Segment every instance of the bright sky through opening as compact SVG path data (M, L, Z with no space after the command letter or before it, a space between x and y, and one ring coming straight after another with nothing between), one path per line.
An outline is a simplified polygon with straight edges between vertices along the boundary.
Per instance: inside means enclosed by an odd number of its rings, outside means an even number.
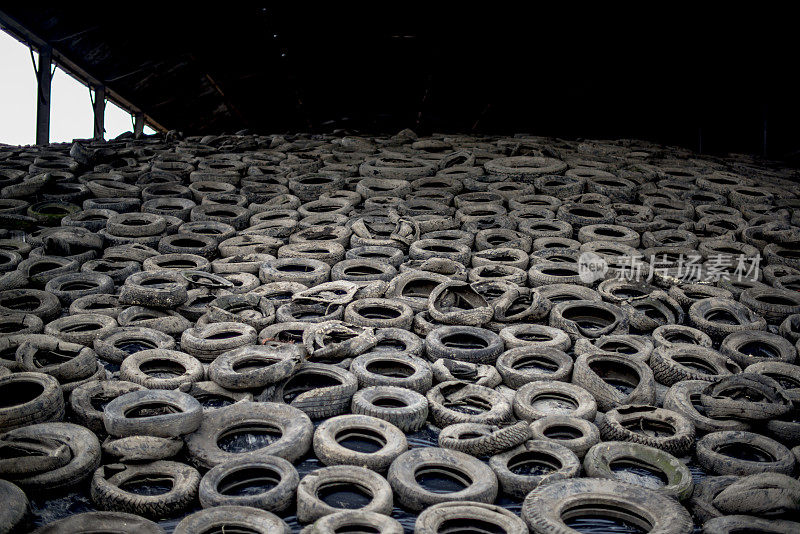
M35 132L37 83L28 48L11 36L0 30L0 144L17 145L35 144ZM57 67L52 79L51 96L50 142L67 142L77 138L91 138L93 134L93 113L88 87ZM111 139L125 132L134 130L131 115L108 100L105 109L105 139ZM146 125L143 133L150 134L156 132ZM34 51L34 57L38 63L38 54Z

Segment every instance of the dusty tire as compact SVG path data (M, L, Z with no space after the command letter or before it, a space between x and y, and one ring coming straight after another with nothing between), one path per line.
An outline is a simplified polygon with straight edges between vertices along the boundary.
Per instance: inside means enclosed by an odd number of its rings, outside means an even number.
M285 522L274 514L267 511L245 506L219 506L192 513L180 521L175 528L174 534L192 534L205 531L218 532L246 532L254 534L290 534L291 530Z
M524 522L511 511L496 505L468 501L466 502L447 502L436 504L425 509L417 518L414 527L415 534L439 534L443 532L449 532L451 528L461 526L468 528L473 525L490 532L502 532L506 534L528 534L528 529Z
M305 454L310 449L313 432L313 426L309 418L300 410L283 404L258 402L242 402L213 411L205 415L200 426L185 438L187 448L192 461L196 466L208 469L235 458L242 459L257 459L266 454L277 456L293 461ZM275 428L280 429L281 437L267 445L247 452L235 453L224 450L219 444L220 440L234 437L237 432L244 430L259 430L273 433Z
M158 461L147 464L135 465L112 464L100 467L96 470L92 479L90 491L93 502L101 508L112 511L121 511L156 518L175 515L187 509L197 497L200 475L194 468L175 462ZM142 479L167 480L171 481L171 487L167 492L156 495L141 495L127 491L122 487L127 483Z
M682 501L690 497L694 488L691 472L683 463L674 456L662 450L636 443L611 441L598 444L588 451L583 462L584 469L588 477L605 478L639 485L653 489ZM657 484L647 485L649 480L623 470L614 470L616 466L632 467L658 473L667 481L663 486Z
M315 430L313 447L316 455L325 465L358 465L380 472L386 471L393 460L408 449L405 435L397 427L377 418L359 415L345 415L326 420ZM360 451L342 444L349 439L358 439L369 442L378 447L373 451Z
M376 473L364 467L350 466L335 466L317 469L305 476L299 484L297 494L297 518L302 523L308 523L341 510L323 501L319 494L324 490L329 490L338 486L356 489L370 499L368 503L358 508L363 511L381 513L387 515L391 512L393 504L392 488L384 478Z
M215 466L202 477L198 490L199 500L203 508L209 508L221 506L248 506L272 512L281 512L292 505L299 480L298 472L288 460L275 456L266 455L259 459L233 459ZM266 490L254 491L254 488L266 483L275 483Z
M580 517L592 518L601 517L614 520L623 520L654 534L690 534L693 530L693 523L687 511L675 500L665 495L633 485L604 479L588 478L556 481L533 490L523 501L522 516L532 533L543 534L569 534L574 532L567 522L577 521Z
M565 478L573 478L579 476L581 469L581 463L576 454L569 449L559 444L545 441L529 441L524 444L506 452L492 456L489 461L490 466L497 476L502 491L517 498L521 498L540 485ZM525 474L514 471L526 465L543 466L550 471L545 473Z
M397 458L389 468L388 479L399 503L410 510L419 511L438 503L452 501L475 501L490 504L495 500L498 490L498 483L494 472L485 464L469 455L451 450L435 448L421 448L410 450ZM463 489L444 493L435 493L422 486L419 480L425 473L440 474L458 483Z
M697 460L704 469L717 475L748 475L766 472L774 472L788 475L792 473L795 465L795 458L790 450L776 441L761 435L750 432L738 431L721 431L708 434L698 441L696 447ZM752 459L737 458L725 453L735 445L745 449Z
M378 418L393 424L405 432L416 432L423 427L428 416L428 401L422 394L402 388L391 386L374 386L360 389L353 395L351 409L354 414L366 415Z

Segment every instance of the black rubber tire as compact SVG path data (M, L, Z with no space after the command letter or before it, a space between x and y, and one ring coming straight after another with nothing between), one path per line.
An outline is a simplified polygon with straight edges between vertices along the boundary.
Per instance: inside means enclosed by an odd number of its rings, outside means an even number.
M588 450L601 441L599 430L593 423L585 419L571 416L554 415L537 419L530 424L531 439L555 442L573 451L579 458L583 458Z
M303 456L311 448L313 425L307 415L295 408L284 404L264 402L240 402L206 413L198 429L185 437L186 446L192 462L200 468L208 469L233 459L258 459L266 455L278 456L292 462ZM273 433L276 427L281 433L280 438L263 447L246 452L228 452L219 446L220 439L238 430L257 430L261 428Z
M391 386L373 386L360 389L353 395L351 407L351 411L355 414L369 415L386 421L406 432L416 432L423 427L427 419L429 410L427 399L422 394L403 388Z
M458 451L478 457L489 456L505 451L518 446L529 440L532 436L527 422L521 421L508 426L495 426L478 423L458 423L444 427L437 438L440 447Z
M639 360L631 359L622 354L606 353L589 353L579 356L576 360L573 368L572 383L580 386L593 395L597 402L597 406L600 411L607 411L620 405L633 403L652 404L655 400L655 383L652 370L646 363ZM612 383L619 383L626 386L631 391L625 392L615 387Z
M434 422L440 427L458 423L473 423L500 424L511 421L513 417L511 402L504 396L495 390L486 387L460 382L444 382L435 386L427 392L426 396L428 400L430 413ZM459 411L449 407L454 405L470 407L471 411Z
M604 440L609 441L622 441L638 443L666 451L676 456L683 456L691 452L695 441L695 428L690 420L677 412L666 409L643 405L630 404L621 406L607 412L598 418L597 425ZM658 432L648 433L652 428Z
M598 407L593 396L583 388L574 384L560 382L538 381L526 384L515 393L513 401L514 412L517 418L532 422L542 418L557 415L565 415L589 420L593 420L597 412ZM549 402L540 406L535 403L540 400Z
M255 508L244 506L218 506L192 513L180 521L175 528L174 534L193 534L204 531L221 532L246 532L254 534L291 534L291 530L285 522L273 513Z
M344 321L359 326L379 328L398 328L410 331L415 313L410 306L397 299L375 298L363 298L350 303L344 310Z
M56 422L47 422L30 425L5 432L0 435L0 441L10 443L21 441L28 443L47 440L68 447L71 460L62 467L41 473L32 473L27 476L16 478L12 481L29 494L39 494L59 491L75 487L89 477L100 464L101 450L98 438L89 430L76 424Z
M184 331L181 337L181 346L183 350L200 360L209 363L223 353L241 347L255 344L257 337L257 331L251 326L243 323L233 322L214 323L200 327L195 326Z
M568 381L571 375L573 363L571 357L558 349L541 347L519 347L505 352L498 358L495 366L503 378L504 383L513 389L517 389L530 382L542 380L563 381Z
M758 316L742 304L732 300L724 299L709 298L700 300L690 307L688 317L690 325L704 332L718 343L728 335L735 332L749 330L766 330L766 322L764 318ZM712 321L714 317L723 314L733 320L735 324Z
M162 349L149 349L134 353L121 362L119 379L143 385L146 389L158 389L173 390L185 385L200 381L205 377L205 370L199 360L185 353L179 351ZM164 377L165 374L170 376Z
M196 399L182 392L162 390L142 390L124 394L109 402L104 409L104 424L106 432L112 436L123 437L139 435L150 435L158 437L172 438L194 432L200 424L203 417L202 407ZM167 413L131 417L139 410L147 411L157 406L167 407Z
M432 387L433 377L429 364L421 358L414 356L390 353L368 353L356 357L350 365L349 370L356 376L360 388L375 386L392 386L404 388L424 394Z
M533 533L571 534L576 531L566 525L566 521L576 521L582 517L591 518L602 517L616 521L624 520L652 533L667 534L691 534L694 526L688 512L677 501L666 495L639 486L605 479L582 478L561 480L541 486L529 493L522 505L522 517Z
M681 414L692 422L698 432L704 433L728 430L750 430L750 424L732 419L715 419L707 416L699 401L700 395L708 386L708 381L686 380L674 384L667 392L663 402L664 408ZM702 411L698 410L698 406Z
M157 308L175 308L185 303L188 297L186 280L176 272L170 271L144 271L131 275L125 282L120 291L119 302L131 306L145 306Z
M0 392L3 399L8 399L0 410L0 429L6 431L39 423L62 420L64 416L64 398L58 381L48 374L29 372L17 372L0 378Z
M297 471L290 462L277 456L266 455L261 458L233 459L217 465L207 472L200 482L198 494L201 506L206 509L221 506L248 506L272 512L282 512L291 506L295 499L295 493L300 480ZM250 489L241 491L265 483L275 484L267 489L256 492Z
M29 510L29 503L25 494L19 487L12 483L5 480L0 480L0 502L4 503L0 516L0 531L5 533L15 531L22 523Z
M387 477L395 494L396 500L407 509L418 512L440 502L465 501L472 501L490 504L495 501L498 491L498 481L493 471L485 464L476 458L460 452L441 448L425 447L410 450L400 456L392 463ZM435 474L442 474L450 478L461 481L465 488L459 491L444 493L437 493L427 490L417 480L425 471Z
M71 416L74 421L91 430L97 435L106 435L103 421L104 413L95 407L98 403L106 403L124 394L134 391L145 390L144 386L130 382L116 380L114 381L92 381L75 388L69 397L69 403Z
M597 338L603 335L628 333L628 319L620 308L608 303L585 300L574 300L565 302L555 303L551 311L549 321L550 326L564 331L574 340L580 337ZM591 317L597 318L591 321Z
M61 384L86 378L94 373L97 368L97 354L91 349L79 344L63 341L53 336L43 335L32 335L17 348L16 355L16 360L20 369L31 372L41 372L55 377Z
M417 518L414 527L415 534L437 534L448 531L449 527L461 525L479 525L479 528L484 528L491 532L502 532L506 534L528 534L528 529L524 522L515 514L511 511L496 505L474 502L444 502L427 507Z
M119 534L165 534L164 529L154 522L136 515L120 512L85 512L68 516L62 519L51 522L35 530L36 534L78 534L86 532L102 532L110 529Z
M90 492L92 500L98 507L112 511L122 511L155 518L161 518L175 515L184 511L196 500L201 476L196 469L180 463L167 461L156 461L151 463L140 465L111 464L100 467L95 472L91 482ZM167 492L156 495L142 495L124 490L124 484L144 479L161 481L168 480L172 485Z
M513 449L493 456L489 460L489 465L496 474L502 491L507 494L518 498L522 498L539 485L546 484L560 479L577 477L581 471L581 463L576 454L569 449L559 444L546 441L529 441ZM547 473L522 474L512 471L526 464L536 466L545 466L550 469Z
M305 351L296 345L273 342L266 342L256 346L245 346L223 353L214 360L208 368L208 375L210 379L225 388L237 391L260 388L277 383L291 376L298 364L302 361Z
M121 363L126 357L140 350L157 349L174 350L176 346L175 341L171 336L150 328L128 327L118 327L112 329L104 335L97 337L93 343L93 347L99 358L112 363Z
M741 372L741 368L734 361L711 349L694 345L682 344L677 344L670 347L660 347L654 350L650 359L650 366L657 382L669 386L685 380L702 380L710 382L722 377L727 376Z
M345 369L332 365L313 363L302 363L296 367L294 372L291 376L265 391L261 396L266 400L271 400L275 402L284 402L303 411L312 419L322 419L346 413L349 409L353 395L358 389L358 382L355 376ZM312 382L316 376L316 383Z
M790 450L776 441L764 436L750 432L738 431L721 431L707 434L698 441L696 447L696 458L705 471L720 475L736 475L743 476L765 472L779 473L789 475L793 472L795 464L795 458ZM726 447L746 447L751 451L756 453L755 460L741 459L725 454ZM759 457L768 461L758 461Z
M503 351L504 347L502 339L496 334L488 330L471 326L444 326L433 329L425 338L426 356L431 361L435 361L441 358L450 359L472 363L494 363Z
M385 472L396 458L408 449L408 445L405 434L399 428L381 419L369 416L348 414L328 419L318 426L314 433L313 449L316 456L325 466L342 465L362 466L377 472ZM364 451L341 443L351 439L372 443L378 449Z
M61 305L58 298L50 292L31 289L8 289L10 290L0 291L0 314L10 314L22 312L37 316L45 323L54 319L61 313Z
M302 530L302 534L329 534L335 532L340 532L344 529L355 529L378 534L404 534L403 526L396 520L388 516L378 513L359 510L345 510L324 516Z
M312 522L326 515L337 512L341 509L331 505L322 500L318 493L324 488L339 487L346 487L357 490L369 497L369 503L357 509L389 515L393 506L392 489L388 482L380 475L364 467L344 465L320 468L303 477L298 487L297 496L297 513L298 521L302 523Z
M782 336L773 333L760 331L745 331L731 333L723 339L719 350L743 368L759 362L780 362L791 363L795 361L797 352L793 344Z
M551 347L563 351L567 351L572 345L572 341L566 333L559 329L543 325L529 324L514 324L504 328L498 333L503 341L506 349L508 350L520 347Z

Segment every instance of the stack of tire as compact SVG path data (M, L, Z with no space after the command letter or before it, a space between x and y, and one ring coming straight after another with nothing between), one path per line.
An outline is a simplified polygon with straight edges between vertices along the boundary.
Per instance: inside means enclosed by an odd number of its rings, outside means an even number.
M164 532L238 532L318 534L340 532L573 532L586 528L667 533L798 532L800 507L800 201L796 194L797 170L745 156L700 157L688 151L639 141L570 141L540 137L419 136L407 129L393 136L282 135L157 136L0 149L0 496L0 532ZM78 514L69 506L44 514L50 504L64 498L88 501L94 510Z

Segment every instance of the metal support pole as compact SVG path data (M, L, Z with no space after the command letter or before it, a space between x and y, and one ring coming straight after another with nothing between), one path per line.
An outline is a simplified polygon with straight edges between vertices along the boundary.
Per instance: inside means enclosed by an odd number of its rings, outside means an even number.
M95 93L93 105L94 115L94 139L99 140L103 140L105 131L104 126L105 98L105 87L101 85L94 88Z
M133 131L135 138L139 138L143 136L144 122L144 117L143 113L139 112L134 114L134 131Z
M50 119L51 86L52 74L51 70L52 60L52 48L48 46L44 46L39 49L39 58L38 67L36 70L38 90L36 126L36 145L44 145L49 143Z
M764 104L762 118L763 118L762 123L762 157L767 159L767 123L768 125L767 116L767 106Z

